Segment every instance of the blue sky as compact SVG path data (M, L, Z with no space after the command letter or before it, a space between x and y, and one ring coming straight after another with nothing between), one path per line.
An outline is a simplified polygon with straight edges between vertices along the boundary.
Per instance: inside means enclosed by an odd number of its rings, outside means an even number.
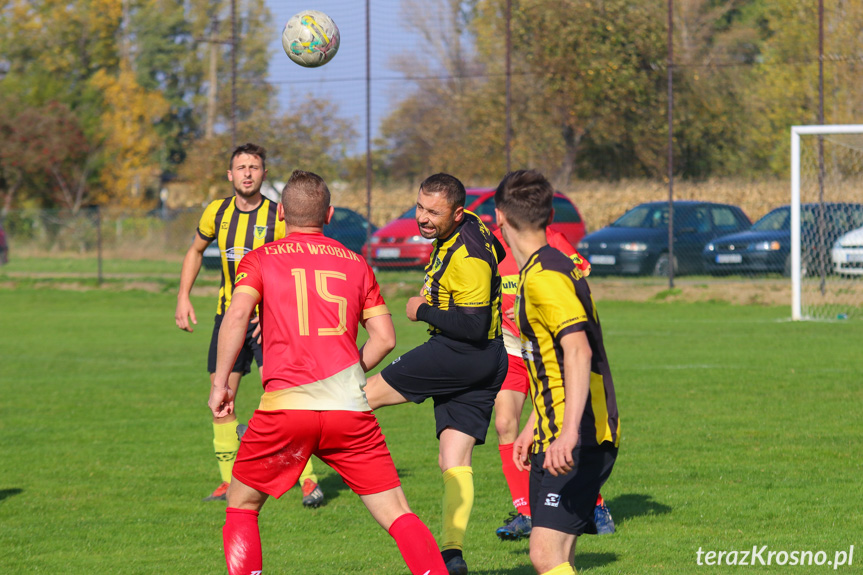
M326 98L338 103L343 115L355 120L355 126L360 136L355 147L357 151L365 151L366 71L366 29L365 0L311 0L298 2L293 0L267 0L267 4L273 15L271 50L272 54L268 79L279 89L279 101L283 109L289 109L292 103L318 97ZM381 118L385 116L400 94L409 87L399 74L387 68L390 55L413 47L412 36L400 23L399 12L401 0L371 0L372 66L371 70L372 86L371 111L373 136ZM320 68L306 69L290 61L284 52L281 43L281 35L284 25L291 16L303 9L319 10L329 15L339 27L341 40L339 51L333 60Z

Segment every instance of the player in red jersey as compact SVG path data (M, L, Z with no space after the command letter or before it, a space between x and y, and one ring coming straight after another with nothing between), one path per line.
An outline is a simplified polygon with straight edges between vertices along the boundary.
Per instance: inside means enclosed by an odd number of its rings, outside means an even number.
M263 397L249 424L237 456L227 497L228 506L222 535L229 575L249 575L262 572L262 556L258 514L269 495L279 497L294 485L312 453L336 470L367 507L374 518L395 540L412 574L443 575L447 573L434 537L422 521L410 511L385 440L363 392L365 372L377 365L395 346L395 330L372 269L352 251L323 235L322 228L333 217L329 191L323 179L309 172L295 171L284 188L277 216L286 223L286 237L248 253L239 265L232 303L225 316L218 342L217 366L208 404L216 417L233 412L234 394L228 383L231 368L243 342L249 319L259 303L263 342ZM369 340L358 350L355 344L359 323L368 331Z
M518 436L521 414L529 389L530 378L521 356L519 331L513 316L519 272L517 263L499 228L492 232L506 249L506 257L499 263L499 270L502 280L503 337L509 360L509 366L506 378L495 400L495 427L498 438L502 469L510 492L515 510L495 532L501 540L517 540L529 536L532 529L531 513L529 501L529 471L517 469L512 457L513 443ZM590 265L567 240L563 234L546 227L546 234L549 245L569 256L586 277L590 272ZM595 518L598 534L612 534L615 529L612 517L600 493L596 503Z

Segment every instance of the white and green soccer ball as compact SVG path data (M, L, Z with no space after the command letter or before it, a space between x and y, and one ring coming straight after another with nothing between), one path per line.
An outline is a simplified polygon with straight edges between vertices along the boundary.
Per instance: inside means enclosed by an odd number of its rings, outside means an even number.
M296 14L289 19L282 34L282 45L289 58L296 63L305 67L316 67L324 65L335 56L339 48L340 36L338 28L333 20L327 15L322 12L313 10L305 10Z

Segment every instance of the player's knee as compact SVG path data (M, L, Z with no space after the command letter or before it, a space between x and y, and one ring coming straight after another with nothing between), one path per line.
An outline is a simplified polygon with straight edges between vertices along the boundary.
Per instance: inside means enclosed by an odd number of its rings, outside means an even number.
M508 413L500 412L495 412L495 427L499 442L504 444L513 442L518 434L518 421Z
M531 545L529 553L530 559L533 566L537 573L546 573L561 563L557 558L550 558L545 549L539 549L538 546Z

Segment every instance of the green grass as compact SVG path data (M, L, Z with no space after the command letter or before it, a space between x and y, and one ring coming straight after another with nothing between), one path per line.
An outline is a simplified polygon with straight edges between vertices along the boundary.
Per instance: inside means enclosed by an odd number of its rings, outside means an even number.
M711 304L599 302L622 418L623 441L616 468L603 491L618 527L616 535L581 538L575 560L581 574L694 573L697 548L734 551L769 544L770 549L826 551L857 549L854 566L839 571L859 572L863 499L860 478L863 473L863 396L859 370L863 322L790 323L787 309ZM225 504L199 502L217 481L207 406L206 350L209 342L211 298L196 298L199 326L191 336L173 326L174 294L136 291L0 290L0 452L0 573L224 573L220 532ZM395 546L334 472L317 462L328 504L317 510L303 510L297 490L266 504L261 520L266 573L407 573ZM413 509L439 535L441 486L431 404L384 407L377 413ZM488 444L475 450L476 500L466 542L466 556L472 574L531 574L526 542L500 543L493 532L510 509L492 428ZM403 320L404 297L388 301L397 321L400 353L425 339L423 327ZM244 380L238 403L242 420L248 418L258 399L260 380L253 375ZM759 572L821 573L825 567L773 567Z

